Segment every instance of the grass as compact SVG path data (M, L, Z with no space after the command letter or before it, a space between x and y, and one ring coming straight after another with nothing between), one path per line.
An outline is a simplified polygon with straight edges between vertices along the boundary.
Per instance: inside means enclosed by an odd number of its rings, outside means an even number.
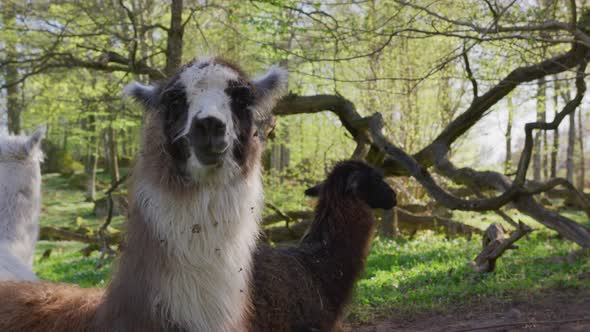
M577 276L590 271L590 263L587 259L577 261L572 264L552 258L556 256L563 256L575 249L575 245L551 238L543 231L539 231L518 242L519 249L505 254L498 262L496 273L482 274L473 272L466 264L468 260L474 258L481 249L481 238L477 236L470 240L463 238L447 239L429 232L420 235L412 241L379 239L374 242L363 277L359 282L350 315L355 320L370 320L377 316L382 316L394 311L400 314L411 314L427 311L443 312L454 306L465 306L494 298L503 299L536 293L550 288L584 288L590 290L590 284Z
M449 239L431 232L421 232L413 239L375 239L364 274L358 283L349 315L350 319L365 321L393 313L410 315L426 311L443 311L485 302L492 298L504 301L541 292L546 289L563 289L590 290L590 284L578 276L590 273L590 260L584 259L571 263L554 259L579 248L572 243L558 240L553 232L523 215L509 211L513 218L524 221L535 228L534 232L517 243L521 248L506 253L499 261L496 272L491 274L479 274L471 271L466 264L475 257L481 248L481 237L475 236L471 239L459 237ZM78 243L41 241L37 248L35 270L42 279L78 284L83 287L104 287L108 282L113 263L109 260L105 267L95 271L98 253L85 257L79 252L84 245ZM41 221L42 225L75 227L81 223L91 228L103 221L92 214L92 204L84 201L83 193L68 188L66 179L56 175L45 175L44 180L44 207ZM454 218L483 229L492 222L501 222L500 218L493 213L478 214L465 212L455 212ZM296 199L298 206L280 206L286 210L299 207L308 203L295 191L302 192L298 186L283 185L274 193L267 194L276 205L285 197ZM590 227L588 217L580 212L565 212L569 217ZM46 259L40 258L50 248L52 254ZM119 218L117 224L123 221Z

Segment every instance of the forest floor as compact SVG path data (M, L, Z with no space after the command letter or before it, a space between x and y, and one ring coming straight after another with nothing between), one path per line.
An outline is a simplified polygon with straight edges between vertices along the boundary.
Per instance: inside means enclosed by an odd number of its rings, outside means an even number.
M474 306L449 308L446 313L421 313L408 316L396 315L369 323L350 323L345 326L344 331L349 332L421 331L442 331L446 332L475 331L590 331L590 291L558 290L554 289L539 295L514 299L508 302L504 302L500 299L490 298L488 302ZM590 283L590 273L578 277L585 279Z

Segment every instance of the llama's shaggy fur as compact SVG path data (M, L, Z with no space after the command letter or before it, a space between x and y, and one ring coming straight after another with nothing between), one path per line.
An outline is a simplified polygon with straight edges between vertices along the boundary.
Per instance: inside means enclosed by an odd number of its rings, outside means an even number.
M315 217L308 232L297 247L277 249L260 244L254 259L254 287L252 291L255 311L251 331L271 331L275 332L298 331L334 331L337 327L344 308L350 298L354 284L362 271L368 251L374 223L371 208L391 208L396 204L395 194L383 180L381 174L366 164L356 161L347 161L338 164L321 186L309 190L307 194L319 194L318 204L315 210Z
M253 114L273 104L286 88L286 72L274 68L263 76L250 80L236 67L218 59L207 59L192 62L180 69L179 73L166 82L151 87L134 83L125 90L147 107L144 126L141 151L130 184L130 204L126 243L113 279L103 296L87 302L78 288L54 285L0 284L0 299L17 292L16 301L0 302L0 330L28 328L37 316L27 317L24 324L13 319L12 311L25 312L28 303L34 303L33 312L53 308L66 312L73 321L73 325L92 331L241 331L249 329L251 302L249 289L252 256L255 249L262 198L260 171L261 144L254 126ZM204 139L225 137L229 147L214 165L203 162L199 142L195 142L199 121L213 117L222 122L226 131L223 135L207 134ZM200 111L211 112L206 118L199 117ZM41 301L36 298L43 294L50 299ZM4 325L5 318L15 325ZM56 331L71 330L60 327Z
M39 228L38 221L41 205L41 181L40 164L42 157L40 145L44 130L39 128L31 137L19 136L10 136L0 137L0 280L24 280L33 281L37 279L32 270L33 256L38 236Z

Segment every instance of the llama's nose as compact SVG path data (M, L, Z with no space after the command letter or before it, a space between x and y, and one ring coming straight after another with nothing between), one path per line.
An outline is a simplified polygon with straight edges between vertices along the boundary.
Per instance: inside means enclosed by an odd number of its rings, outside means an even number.
M216 117L207 117L202 119L195 119L195 123L199 128L203 130L210 135L222 136L225 134L226 126L221 120Z
M207 139L206 149L212 153L223 153L228 147L228 143L225 138L226 132L226 124L217 118L215 117L207 117L196 121L200 127L201 127Z
M217 163L222 157L228 149L229 145L229 141L226 134L227 128L225 123L216 117L208 117L200 119L194 119L190 135L191 137L191 141L199 159L206 164Z

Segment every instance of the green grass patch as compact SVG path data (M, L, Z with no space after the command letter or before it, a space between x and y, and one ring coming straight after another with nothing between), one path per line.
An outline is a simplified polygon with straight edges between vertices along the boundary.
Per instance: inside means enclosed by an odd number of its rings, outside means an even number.
M42 193L43 195L43 206L40 221L41 226L47 226L73 228L83 227L92 228L96 228L104 222L104 218L99 218L93 213L94 203L86 201L85 196L83 191L70 188L68 185L68 179L60 174L44 174L43 179ZM121 215L113 218L112 225L117 228L123 223L124 219ZM98 190L97 194L98 198L103 197L103 192ZM101 173L97 176L101 178L105 176Z
M443 312L449 308L464 306L493 298L499 299L534 293L551 288L590 288L590 284L577 276L590 271L590 263L587 259L578 261L571 264L554 259L555 256L563 256L577 248L574 244L558 240L547 236L546 232L541 231L532 234L518 242L520 249L508 252L499 260L495 273L485 274L475 273L467 266L467 262L475 257L481 249L481 238L477 235L470 240L462 237L451 239L428 232L422 233L412 241L379 239L374 242L364 275L357 285L356 292L350 314L350 319L361 320L368 320L394 311L400 314L413 314L426 311L436 311Z
M36 257L34 267L35 272L41 279L49 281L71 283L76 284L82 287L104 287L110 279L112 268L112 260L107 260L102 268L96 269L99 253L95 252L86 258L80 251L85 245L75 242L63 241L57 242L39 241L36 251ZM43 254L48 250L52 250L49 258L42 258Z

